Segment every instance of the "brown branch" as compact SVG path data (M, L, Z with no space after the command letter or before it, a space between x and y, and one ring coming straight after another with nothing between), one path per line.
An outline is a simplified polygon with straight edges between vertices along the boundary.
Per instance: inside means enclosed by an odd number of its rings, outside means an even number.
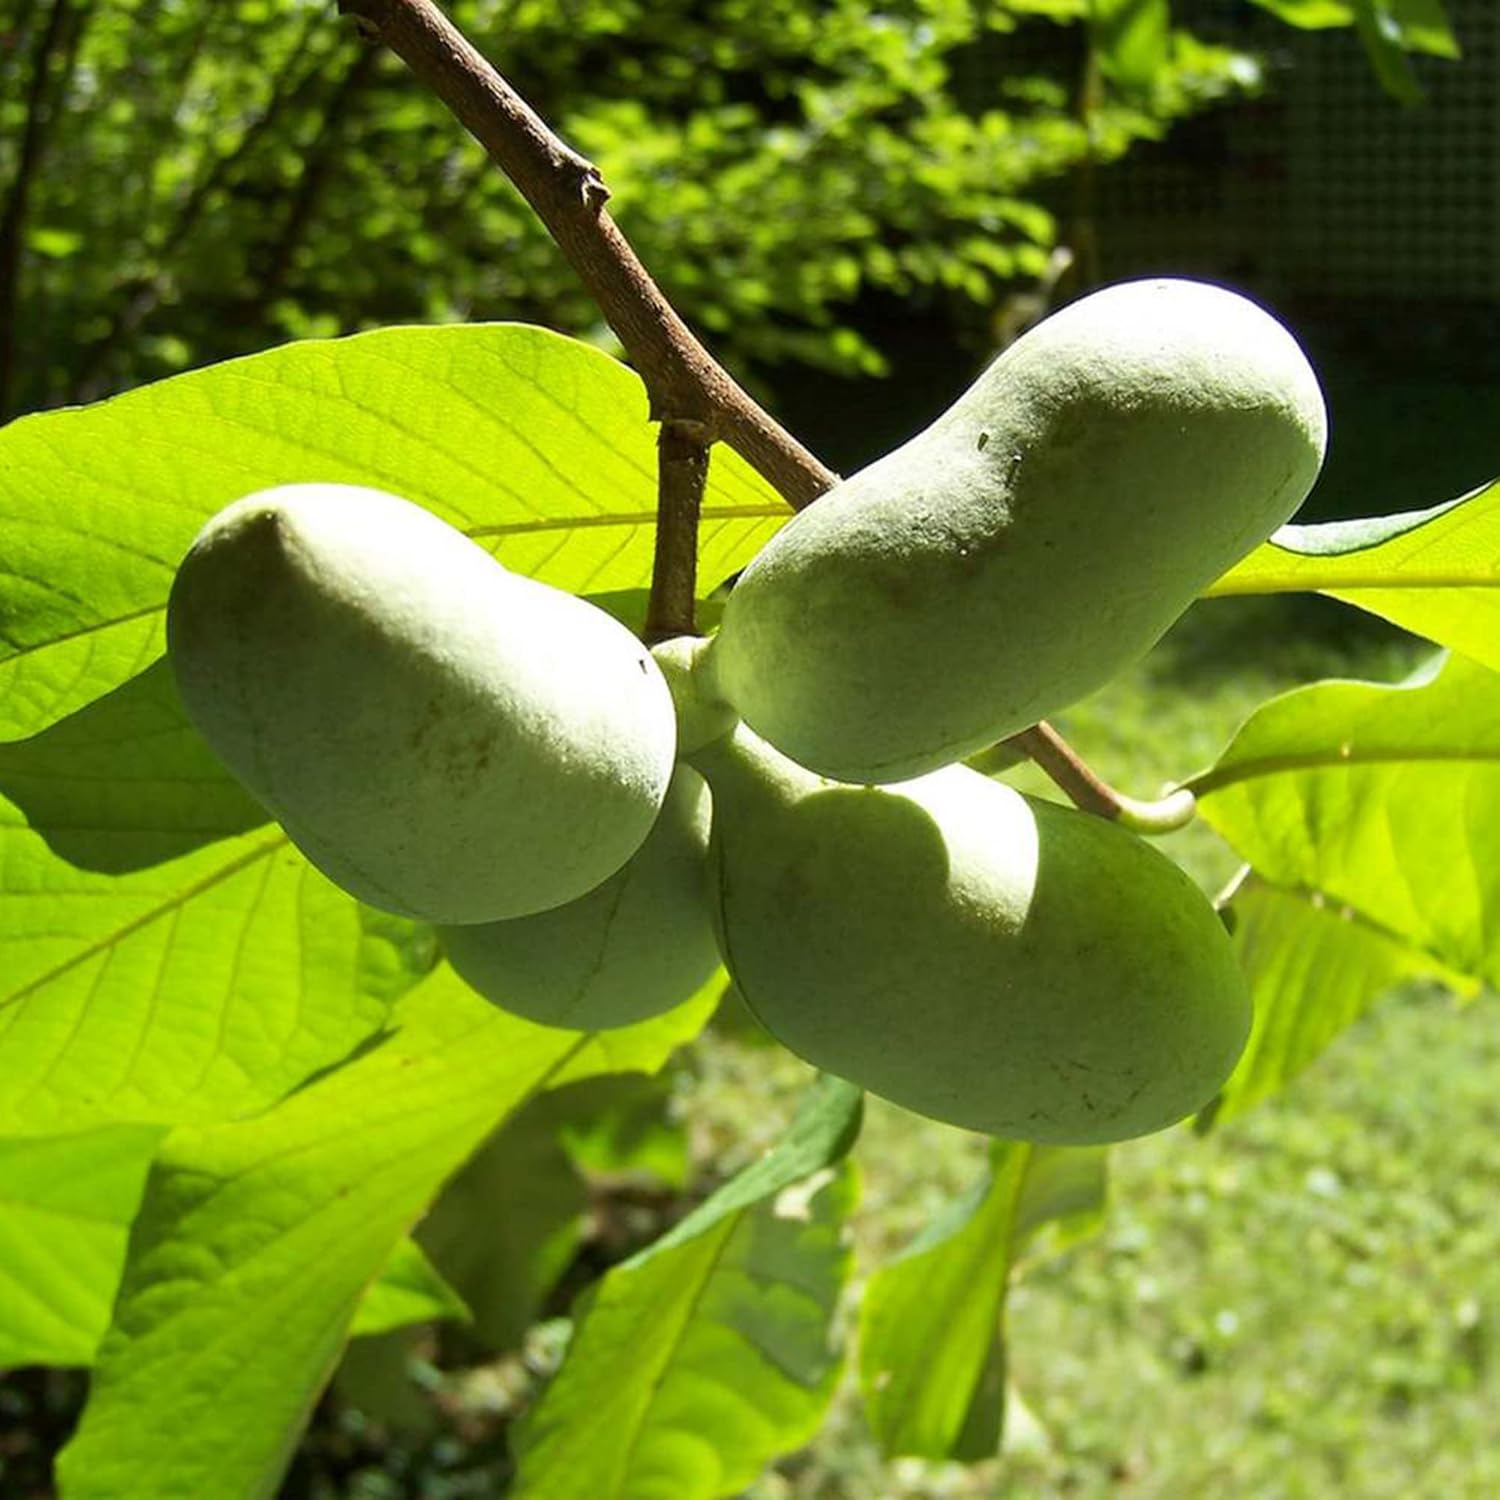
M679 636L696 634L695 616L698 520L709 468L709 445L705 431L699 424L680 420L662 422L658 437L658 513L652 584L643 638L650 645Z
M340 9L359 19L366 34L390 47L445 104L499 165L538 215L601 310L646 385L652 418L665 424L681 420L699 425L709 442L722 439L737 451L795 506L805 506L836 482L837 476L774 421L709 354L670 305L604 207L609 194L597 168L559 139L431 0L340 0Z

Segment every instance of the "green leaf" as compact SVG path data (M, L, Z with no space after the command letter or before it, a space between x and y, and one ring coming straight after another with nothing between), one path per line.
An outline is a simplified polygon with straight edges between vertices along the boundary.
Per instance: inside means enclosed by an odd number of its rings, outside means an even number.
M1365 0L1397 45L1406 50L1453 60L1462 57L1461 49L1445 12L1443 0Z
M1129 91L1145 94L1162 72L1167 62L1171 25L1170 0L1092 0L1092 35L1102 71L1111 79Z
M830 1322L850 1264L843 1231L856 1194L852 1170L842 1161L858 1131L862 1094L851 1084L824 1077L779 1147L730 1182L653 1246L607 1274L585 1298L563 1367L517 1433L519 1467L515 1500L619 1500L670 1495L675 1500L706 1500L739 1492L775 1456L801 1444L815 1431L834 1388L840 1361L830 1347Z
M1354 10L1350 0L1251 0L1258 6L1298 29L1320 29L1351 26L1354 22Z
M1212 586L1209 595L1318 591L1352 604L1492 667L1500 668L1500 484L1500 479L1430 510L1383 518L1286 527Z
M1011 1275L1032 1241L1034 1253L1055 1251L1098 1226L1103 1212L1105 1152L1101 1149L1069 1149L999 1141L991 1145L987 1170L967 1193L893 1262L875 1272L866 1288L860 1309L860 1378L868 1421L884 1455L976 1461L997 1453L1004 1419L1005 1360L1004 1311Z
M31 1364L88 1365L107 1326L125 1256L130 1223L137 1209L151 1158L163 1131L145 1127L118 1127L38 1139L0 1140L0 1369Z
M512 568L574 592L629 590L649 584L656 503L655 433L639 377L592 346L521 324L386 329L337 340L298 343L162 381L98 405L25 417L0 430L0 530L7 542L0 588L0 739L31 734L140 672L163 651L163 609L176 565L205 519L232 499L268 485L313 480L367 484L405 495L467 531ZM715 451L703 513L699 574L709 588L748 561L791 512L762 479L721 445Z
M1255 1017L1245 1053L1221 1092L1199 1118L1200 1130L1228 1121L1285 1087L1381 996L1399 984L1418 978L1437 978L1455 988L1473 988L1428 956L1320 892L1281 889L1251 876L1239 885L1228 905L1236 952L1250 984Z
M392 1001L432 965L428 930L363 908L309 866L214 758L185 719L168 671L160 664L30 739L0 746L0 1133L44 1134L106 1123L207 1121L263 1108L317 1070L339 1060L379 1028Z
M1189 781L1204 816L1261 876L1279 886L1314 891L1459 974L1500 982L1500 865L1490 856L1500 844L1500 675L1458 657L1438 658L1400 685L1322 682L1272 699L1253 713L1212 768Z
M58 1469L70 1500L256 1500L273 1495L307 1413L338 1358L362 1296L447 1178L499 1121L543 1089L600 1071L655 1067L705 1022L708 1006L696 1002L638 1026L593 1036L530 1025L478 1000L444 967L401 1001L380 1043L250 1121L173 1131L160 1148L134 1228L114 1322L101 1348L88 1406Z
M451 1320L469 1322L473 1317L463 1297L447 1282L414 1239L400 1240L376 1281L365 1292L349 1328L350 1337L381 1335L412 1324Z
M1354 0L1355 26L1373 71L1385 92L1403 104L1411 105L1420 101L1424 95L1405 51L1402 33L1394 15L1391 0Z

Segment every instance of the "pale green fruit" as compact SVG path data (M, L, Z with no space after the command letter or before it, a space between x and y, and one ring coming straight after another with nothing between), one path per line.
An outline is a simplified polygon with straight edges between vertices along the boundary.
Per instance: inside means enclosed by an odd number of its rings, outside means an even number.
M1209 902L1177 866L1138 837L1099 818L1029 798L966 767L951 767L896 786L856 787L828 782L796 766L742 728L692 757L709 782L715 805L710 865L721 954L747 1004L771 1033L808 1061L923 1115L1001 1137L1062 1144L1100 1143L1160 1130L1205 1105L1230 1073L1248 1035L1251 1003L1229 939Z
M463 979L501 1008L541 1024L584 1030L624 1026L665 1011L689 999L710 977L720 962L710 921L705 866L710 828L710 797L701 776L686 766L678 766L654 828L638 852L615 875L583 897L551 910L509 921L440 929L449 961Z
M274 488L233 503L205 525L178 571L168 608L168 648L183 703L210 744L322 872L363 901L405 915L454 924L521 916L573 900L613 875L646 838L666 791L676 752L671 695L645 647L612 618L586 602L508 571L464 535L420 507L376 490L309 484Z
M1318 474L1326 441L1326 413L1316 377L1294 339L1266 312L1234 293L1202 283L1162 280L1118 285L1071 304L1012 345L944 416L912 441L831 490L782 529L745 571L730 596L710 660L719 691L757 732L801 764L847 781L892 782L956 761L1086 695L1150 648L1200 591L1293 514Z

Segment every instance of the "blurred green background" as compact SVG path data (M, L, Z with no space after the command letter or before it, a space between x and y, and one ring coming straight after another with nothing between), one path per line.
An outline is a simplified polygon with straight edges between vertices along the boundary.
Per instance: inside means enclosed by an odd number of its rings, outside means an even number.
M1333 412L1333 448L1309 517L1418 509L1500 473L1500 19L1491 0L1446 0L1461 59L1426 32L1408 61L1357 40L1342 0L1176 0L1172 22L1122 36L1090 22L1090 0L465 0L454 15L559 131L602 166L621 225L709 345L825 459L849 471L923 428L1006 342L1052 306L1102 281L1162 271L1221 279L1265 300L1299 332L1325 379ZM1111 1216L1102 1235L1028 1275L1011 1304L1013 1374L1031 1416L1013 1414L1007 1457L974 1470L878 1460L849 1394L818 1441L759 1482L755 1500L967 1496L1488 1497L1500 1491L1500 1398L1491 1343L1499 1311L1500 1025L1489 996L1464 1011L1433 991L1394 995L1280 1098L1202 1140L1181 1129L1113 1152ZM0 418L87 399L284 340L404 321L520 318L614 345L526 208L433 99L314 0L0 0ZM1403 676L1426 647L1321 600L1226 600L1196 606L1149 660L1059 722L1099 771L1140 795L1207 762L1265 695L1325 675ZM327 1397L283 1493L295 1497L492 1495L503 1485L505 1401L441 1342L417 1350L441 1419L381 1392ZM808 1072L730 1011L673 1076L669 1110L699 1183L733 1170L775 1136ZM857 1156L866 1182L858 1245L866 1268L900 1247L981 1165L982 1141L875 1104ZM75 1375L16 1372L0 1380L0 1490L39 1497L82 1388ZM611 1238L622 1200L596 1185L575 1281L656 1230L681 1202L659 1191ZM1197 826L1167 845L1211 889L1234 870L1230 852Z

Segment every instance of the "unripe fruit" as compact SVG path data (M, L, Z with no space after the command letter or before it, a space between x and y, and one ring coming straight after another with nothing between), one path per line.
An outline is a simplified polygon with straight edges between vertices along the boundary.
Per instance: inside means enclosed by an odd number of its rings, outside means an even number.
M711 976L720 963L710 921L705 865L710 827L710 798L703 778L686 766L677 767L656 824L638 852L614 876L579 899L544 912L511 921L443 928L440 933L450 962L464 980L501 1008L541 1024L588 1031L623 1026L665 1011L689 999Z
M1204 587L1290 517L1317 477L1326 442L1326 417L1317 379L1293 338L1268 313L1236 294L1200 282L1128 282L1065 307L1009 348L944 416L909 443L832 489L780 531L745 571L732 592L709 660L720 692L752 728L798 762L845 781L892 782L949 764L1080 699L1148 650Z
M811 1063L931 1118L1003 1137L1061 1144L1105 1143L1162 1129L1204 1105L1228 1076L1246 1041L1250 1019L1249 994L1226 933L1208 901L1177 866L1138 837L1099 818L1029 798L964 767L952 767L894 787L831 784L793 764L742 727L694 756L715 798L709 873L716 883L715 924L726 966L749 1006L772 1034Z
M268 490L233 503L205 525L177 572L168 606L168 648L184 706L208 742L322 872L365 902L401 914L450 924L521 916L573 900L612 876L646 838L665 793L675 757L675 729L670 694L646 648L612 618L585 601L507 571L478 546L428 511L383 492L342 485L305 483Z

